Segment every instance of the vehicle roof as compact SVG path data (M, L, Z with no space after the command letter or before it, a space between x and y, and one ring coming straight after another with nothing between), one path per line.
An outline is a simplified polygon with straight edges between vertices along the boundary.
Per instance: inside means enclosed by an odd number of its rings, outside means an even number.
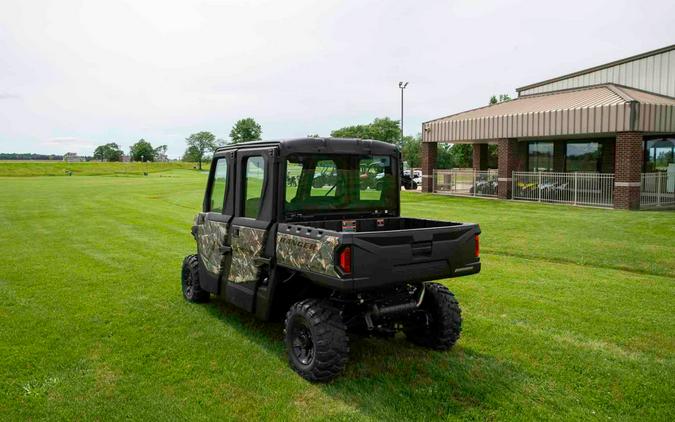
M359 154L396 154L398 150L397 146L382 141L358 139L358 138L307 137L305 138L295 138L275 140L265 140L226 145L217 149L215 153L238 150L278 146L282 155L287 155L293 153L338 153L342 154L346 153Z

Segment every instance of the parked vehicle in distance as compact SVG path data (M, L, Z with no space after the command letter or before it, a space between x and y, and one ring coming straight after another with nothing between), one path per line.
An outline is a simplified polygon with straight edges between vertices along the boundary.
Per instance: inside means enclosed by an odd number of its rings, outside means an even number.
M410 175L410 173L406 174L404 172L401 176L401 187L403 187L407 190L416 190L418 186L418 184L422 181L418 182L413 178Z
M412 343L439 350L450 349L458 339L461 329L461 310L453 294L443 285L430 281L473 274L480 272L479 243L480 228L475 224L400 217L400 153L394 145L376 141L329 138L304 138L270 142L264 141L237 144L219 148L214 154L201 212L196 216L192 231L197 244L197 253L184 258L181 278L183 295L189 302L204 302L213 294L263 320L285 318L285 340L290 366L303 377L311 381L328 381L341 373L346 364L349 351L348 334L392 336L401 330ZM315 174L329 175L329 182L317 184Z

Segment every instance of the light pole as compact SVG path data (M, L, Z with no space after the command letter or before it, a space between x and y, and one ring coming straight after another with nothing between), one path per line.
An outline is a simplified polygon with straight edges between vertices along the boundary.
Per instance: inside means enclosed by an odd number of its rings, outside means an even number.
M403 105L404 90L407 86L409 82L399 82L399 87L401 91L401 109L400 130L400 142L402 142L403 138L403 118L404 114Z

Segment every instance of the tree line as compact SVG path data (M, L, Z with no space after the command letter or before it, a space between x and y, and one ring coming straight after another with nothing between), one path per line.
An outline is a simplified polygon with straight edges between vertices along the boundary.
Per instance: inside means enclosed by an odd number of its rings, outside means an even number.
M405 136L400 140L400 121L385 117L376 119L371 123L348 126L331 131L330 137L369 139L377 140L398 145L403 158L410 167L421 167L421 133L414 136ZM203 131L191 135L186 139L187 147L182 160L198 163L200 170L202 162L208 161L215 149L228 143L215 137L211 132ZM441 144L438 149L437 168L472 167L472 146L465 144ZM246 118L237 122L231 130L229 143L236 143L260 140L262 133L261 126L252 118ZM318 134L309 134L308 137L318 137Z
M140 139L130 147L129 156L131 161L155 161L166 157L167 145L162 145L154 148L149 142L144 139ZM96 160L114 162L123 160L124 153L121 148L117 143L111 142L100 146L95 149L93 157Z
M204 131L193 134L186 138L187 148L182 159L191 162L198 162L201 170L201 163L207 158L207 153L213 152L218 147L229 142L221 139L216 140L215 136L209 132ZM166 157L167 145L161 145L155 148L148 140L140 139L129 148L129 157L131 161L156 161ZM260 139L262 132L260 125L252 118L238 120L230 132L231 143L245 142ZM120 145L114 142L110 142L96 147L92 159L112 162L123 161L124 153Z
M400 121L386 117L374 119L372 123L348 126L331 131L330 137L370 139L396 144L401 151L403 160L407 162L410 167L421 167L421 133L414 136L400 136ZM236 121L229 134L229 141L218 139L212 132L204 131L191 134L186 140L187 147L182 157L182 161L196 162L200 171L204 162L210 160L210 155L220 146L230 143L234 144L260 140L262 135L261 125L252 118L248 117ZM437 168L471 167L473 148L471 144L440 144L438 148L437 161ZM130 156L133 161L155 161L158 157L166 155L167 145L162 145L156 148L142 138L130 148ZM97 147L93 158L110 161L121 161L123 154L119 146L113 142ZM489 104L493 105L512 100L508 94L490 97ZM496 145L489 145L489 160L496 168ZM318 134L310 134L309 137L318 137Z
M47 161L45 160L63 161L63 155L49 154L25 153L0 153L0 160L20 160L25 161L34 160Z

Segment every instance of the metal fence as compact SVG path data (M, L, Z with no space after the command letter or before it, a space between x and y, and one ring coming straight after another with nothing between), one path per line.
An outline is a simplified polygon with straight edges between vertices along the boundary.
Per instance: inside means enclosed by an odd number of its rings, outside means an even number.
M532 172L513 172L512 189L512 198L517 199L544 202L550 202L603 207L613 207L613 197L614 174L598 173L590 173Z
M675 205L675 173L659 172L641 174L640 207L644 208L666 206L670 206Z
M496 197L498 185L496 170L481 171L469 170L440 170L436 169L433 174L433 192L461 195L492 197Z

